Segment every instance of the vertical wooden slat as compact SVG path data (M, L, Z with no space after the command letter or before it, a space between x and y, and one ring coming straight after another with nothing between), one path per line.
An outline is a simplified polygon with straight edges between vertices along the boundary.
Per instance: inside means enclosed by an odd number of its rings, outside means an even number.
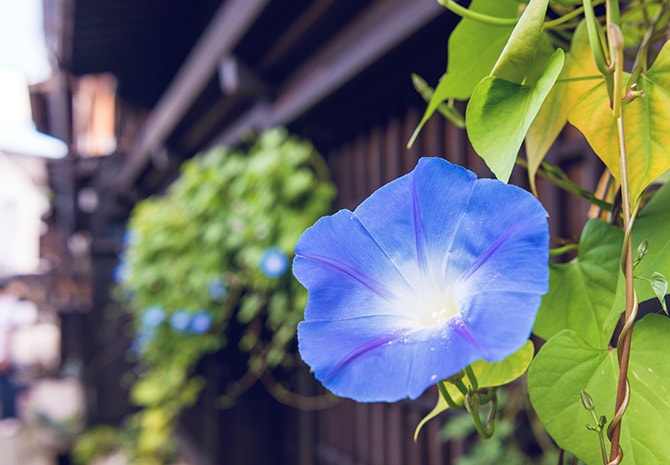
M443 118L436 114L435 117L430 118L424 126L420 139L420 156L441 157L445 157L446 153L444 145L445 141L443 130Z
M349 208L353 208L362 202L368 196L367 180L366 159L368 155L367 150L367 143L365 135L359 135L357 138L352 151L353 161L354 197L354 204Z
M355 404L355 452L354 456L357 464L369 464L370 438L369 409L368 404L361 404Z
M341 450L347 457L354 458L356 450L356 440L357 428L355 427L356 423L356 415L355 413L356 403L352 401L346 401L342 404L346 406L344 410L346 413L338 426L343 430L345 441Z
M368 149L368 189L370 193L380 187L384 183L383 176L383 158L384 154L383 149L383 132L381 128L377 127L372 129L369 140Z
M384 145L385 143L385 157L383 169L384 179L384 183L391 181L401 175L402 171L402 155L401 128L402 126L400 120L396 118L392 118L389 122L386 131Z
M384 444L385 446L385 420L384 415L386 408L385 404L376 403L371 405L370 422L370 465L385 465Z
M420 421L422 416L418 410L419 406L415 403L407 403L404 414L404 426L402 433L405 446L405 459L404 463L411 464L418 464L422 463L422 453L427 444L423 436L419 442L414 442L413 438L414 430Z
M406 146L420 119L420 112L415 108L408 109L408 111L404 119L402 128L400 149L403 153L402 175L414 169L421 154L420 140L408 149Z
M352 145L350 144L344 146L339 155L341 178L342 183L339 187L341 194L341 201L340 208L351 208L355 201L355 196L354 173L353 167L351 164L353 160L353 154Z
M443 136L446 155L446 158L453 163L463 166L467 166L467 136L464 129L459 128L448 120L442 119L444 136Z
M440 437L441 422L434 420L429 422L425 425L427 442L426 452L427 454L427 465L446 465L443 450L443 444Z
M385 452L387 465L403 465L403 441L402 414L401 407L398 403L389 405L387 409L386 433L386 450Z

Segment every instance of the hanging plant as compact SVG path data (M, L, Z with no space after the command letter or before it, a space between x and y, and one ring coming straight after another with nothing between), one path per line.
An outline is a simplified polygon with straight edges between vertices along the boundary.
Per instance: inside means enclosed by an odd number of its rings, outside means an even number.
M243 331L237 347L249 356L248 371L241 379L232 383L221 399L223 406L229 405L261 376L275 368L292 369L297 362L294 346L296 324L302 319L308 293L289 272L296 241L302 232L319 217L329 211L335 194L326 165L310 144L288 135L283 129L264 132L246 152L219 147L184 163L180 176L163 195L150 198L137 204L130 217L126 249L118 272L120 294L125 298L133 322L134 340L131 349L139 361L138 368L141 372L131 390L131 400L142 409L127 422L126 428L134 431L133 455L147 463L164 463L173 451L171 437L176 419L182 409L194 403L206 381L192 374L195 364L206 354L218 350L238 336L230 331L233 322ZM282 387L276 394L286 395Z

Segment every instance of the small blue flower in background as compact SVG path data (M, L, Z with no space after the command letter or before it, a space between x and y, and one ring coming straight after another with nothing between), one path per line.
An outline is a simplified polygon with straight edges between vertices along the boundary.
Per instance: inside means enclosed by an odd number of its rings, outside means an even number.
M225 285L221 280L216 279L208 282L208 291L211 298L218 302L223 301L227 295L228 291Z
M207 332L210 328L212 324L212 317L208 311L204 310L200 310L192 315L189 327L190 331L196 334L203 334Z
M130 350L135 354L138 355L145 351L148 345L151 343L155 336L154 328L140 328L131 344Z
M279 248L269 248L262 255L260 263L260 268L263 274L271 278L277 278L283 275L287 271L289 264L288 258Z
M139 240L139 235L136 231L129 228L124 231L123 239L122 239L124 247L130 246L136 244Z
M183 332L188 329L191 322L191 314L185 310L181 309L176 311L171 315L170 320L170 326L178 332Z
M121 283L125 281L128 276L128 270L124 260L122 258L114 268L112 278L115 283Z
M147 328L154 328L160 325L165 319L165 313L164 309L158 306L152 306L143 311L141 318L142 327Z
M318 379L335 394L361 401L395 401L406 397L417 398L430 386L457 373L476 360L500 361L520 348L529 337L542 296L548 290L548 232L547 213L534 197L522 189L491 179L477 179L474 173L438 158L422 158L414 171L377 190L354 211L344 210L319 220L303 234L297 244L293 270L296 277L310 292L304 320L298 327L299 351Z

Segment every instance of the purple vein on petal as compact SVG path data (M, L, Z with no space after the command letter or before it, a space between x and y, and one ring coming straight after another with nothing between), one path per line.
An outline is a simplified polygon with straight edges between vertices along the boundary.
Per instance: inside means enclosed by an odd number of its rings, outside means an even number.
M459 214L458 219L454 221L455 226L451 234L447 248L448 252L445 256L445 260L442 264L443 273L447 273L449 270L449 257L454 251L454 242L462 225L467 212L469 211L470 203L471 203L474 190L475 189L471 187L468 197L467 202L465 202L465 206ZM473 183L477 181L472 181Z
M312 255L298 254L295 256L321 264L336 271L341 274L346 276L358 282L382 298L390 302L394 302L397 301L397 297L385 286L381 283L361 273L353 267L327 257Z
M410 332L406 330L400 330L392 333L384 334L376 338L358 346L345 355L342 359L321 381L325 382L333 377L348 364L358 358L380 347L406 337Z
M500 237L479 256L459 277L460 282L466 280L470 277L487 261L494 255L497 250L515 234L520 230L524 229L527 223L529 223L534 219L530 219L518 224L513 228L510 229Z
M453 317L450 324L455 332L456 332L473 346L484 357L488 357L488 351L486 350L477 342L460 315L459 316Z
M412 205L415 241L416 253L419 269L422 275L426 275L429 270L428 266L427 247L426 247L424 231L419 204L417 196L415 177L414 175L412 178Z
M416 291L410 283L407 278L404 274L398 267L385 248L381 245L377 239L368 229L365 225L358 217L355 212L352 215L352 219L354 219L361 229L363 233L367 235L375 244L388 260L388 261L402 278L408 289L412 289L416 294Z

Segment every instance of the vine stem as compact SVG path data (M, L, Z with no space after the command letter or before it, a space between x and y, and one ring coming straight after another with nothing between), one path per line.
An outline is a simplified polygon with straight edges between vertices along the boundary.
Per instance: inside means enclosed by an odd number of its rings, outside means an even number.
M617 138L620 160L620 172L624 234L623 257L623 269L625 277L626 291L624 324L617 341L617 351L619 367L619 372L614 416L608 426L607 433L611 443L609 459L609 465L619 465L623 458L623 451L620 445L621 423L624 414L628 406L630 395L630 387L627 376L629 364L632 332L637 314L637 302L634 286L632 238L632 225L634 217L632 212L627 169L627 152L625 142L625 137L623 113L621 106L621 79L623 72L623 38L617 25L609 23L608 28L608 37L613 54L614 68L614 87L612 107L617 127Z
M617 341L617 351L619 366L619 373L614 415L608 427L607 432L611 445L608 465L619 465L623 457L623 452L620 446L621 420L628 406L630 395L630 387L627 376L629 363L632 332L637 314L637 300L634 287L632 239L631 226L633 220L629 195L626 162L626 153L623 126L623 116L619 115L617 119L617 133L621 158L621 181L624 228L626 232L624 239L624 270L626 286L626 305L624 317L624 324Z
M513 18L503 18L492 16L474 11L462 6L453 0L438 0L438 3L454 13L464 18L468 18L482 23L494 26L501 26L506 27L513 26L517 23L518 19L517 17Z

